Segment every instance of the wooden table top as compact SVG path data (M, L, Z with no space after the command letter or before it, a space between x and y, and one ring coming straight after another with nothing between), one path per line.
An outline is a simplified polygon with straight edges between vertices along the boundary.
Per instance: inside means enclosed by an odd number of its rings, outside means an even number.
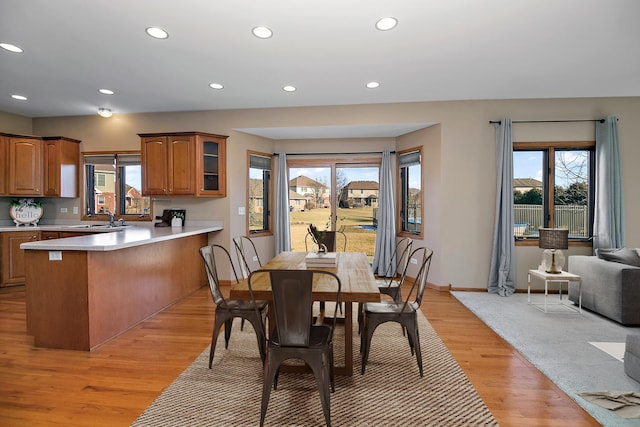
M337 267L321 268L313 267L314 270L323 270L333 272L340 278L342 286L341 301L346 302L375 302L380 301L380 293L369 263L365 253L353 252L338 252ZM282 252L264 265L262 269L292 269L303 270L308 268L305 262L306 252ZM321 301L331 301L335 299L335 286L333 281L327 277L319 276L320 280L314 281L313 292L314 300ZM252 285L256 299L271 299L270 283L266 274L255 276ZM231 298L250 299L247 280L231 286Z

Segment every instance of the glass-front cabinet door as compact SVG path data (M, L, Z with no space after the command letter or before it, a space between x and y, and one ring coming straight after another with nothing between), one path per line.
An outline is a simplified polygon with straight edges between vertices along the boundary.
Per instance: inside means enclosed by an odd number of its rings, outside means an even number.
M199 156L199 160L201 168L199 174L199 195L217 197L226 197L226 136L203 134L198 136Z

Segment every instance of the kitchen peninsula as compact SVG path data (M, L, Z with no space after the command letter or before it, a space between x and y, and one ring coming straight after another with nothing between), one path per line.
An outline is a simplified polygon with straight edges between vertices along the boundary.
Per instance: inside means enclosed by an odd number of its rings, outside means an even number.
M219 224L210 226L158 227L128 226L116 231L62 239L25 242L20 247L25 250L27 333L34 336L34 344L39 347L79 350L91 350L191 293L206 284L206 277L198 249L208 243L208 234L223 229Z

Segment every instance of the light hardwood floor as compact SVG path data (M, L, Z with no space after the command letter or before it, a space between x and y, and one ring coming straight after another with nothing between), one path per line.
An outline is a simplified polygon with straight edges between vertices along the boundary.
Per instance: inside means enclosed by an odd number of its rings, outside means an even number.
M91 352L42 349L33 347L31 338L26 335L25 304L24 290L0 293L0 426L128 426L209 344L214 311L208 288L202 289ZM501 426L599 426L599 424L519 354L447 292L427 290L422 310L471 381Z

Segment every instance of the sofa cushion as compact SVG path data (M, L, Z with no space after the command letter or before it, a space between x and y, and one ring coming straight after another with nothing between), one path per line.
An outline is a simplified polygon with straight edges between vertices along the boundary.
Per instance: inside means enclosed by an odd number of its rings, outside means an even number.
M637 250L633 249L623 248L615 248L611 249L596 249L596 253L599 258L609 261L640 267L640 256Z

